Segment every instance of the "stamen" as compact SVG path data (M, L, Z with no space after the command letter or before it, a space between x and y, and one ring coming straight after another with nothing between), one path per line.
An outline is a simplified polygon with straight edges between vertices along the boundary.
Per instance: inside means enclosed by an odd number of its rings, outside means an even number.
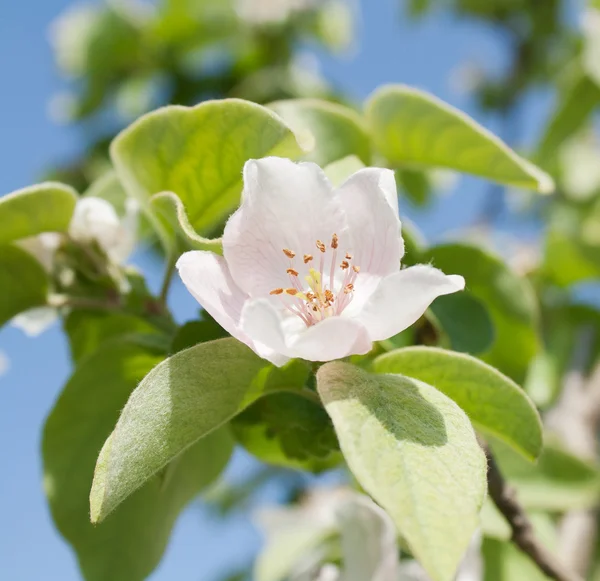
M354 265L352 268L354 272L358 274L360 271L360 266Z
M316 242L316 246L321 253L325 253L326 252L326 248L324 243L320 240L317 240Z
M332 249L337 249L338 247L338 243L339 239L337 235L337 234L334 233L332 237L331 246Z
M296 253L289 249L284 248L282 251L288 258L293 259L296 255Z
M294 288L289 288L285 289L285 291L286 293L292 296L296 296L296 295L298 292L298 290Z
M348 261L344 260L340 265L340 267L342 270L346 270L348 269L350 265L349 265Z
M324 294L327 302L332 303L334 302L334 295L332 291L328 289L327 289Z
M305 264L313 260L313 256L309 254L304 254L303 260Z
M309 302L311 302L316 298L314 293L310 291L306 292L306 297Z
M283 293L284 291L284 289L282 288L277 288L270 291L269 295L279 295Z
M354 286L351 282L344 287L344 292L345 294L349 294L354 291Z
M352 260L353 256L352 254L348 253L346 253L345 258L348 260Z
M296 276L298 276L299 272L292 268L288 268L286 271L289 275Z

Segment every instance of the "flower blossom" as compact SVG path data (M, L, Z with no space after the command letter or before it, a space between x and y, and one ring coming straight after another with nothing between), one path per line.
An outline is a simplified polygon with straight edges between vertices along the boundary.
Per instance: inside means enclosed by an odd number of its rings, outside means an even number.
M180 257L177 266L184 284L207 312L227 331L262 357L280 366L292 357L313 361L327 361L369 352L373 342L394 336L417 321L436 297L462 290L465 279L456 275L448 275L426 264L400 269L404 249L398 214L397 193L393 171L368 167L357 172L335 190L322 170L313 163L295 163L274 157L247 161L243 171L244 185L241 206L228 220L223 237L223 257L204 251L189 251Z
M74 241L87 244L95 242L114 264L123 264L135 247L139 209L137 202L131 199L126 200L124 217L120 218L111 203L101 198L89 196L78 199L67 233ZM61 235L54 232L47 232L18 241L19 245L37 259L48 274L52 273L55 255L61 241ZM14 317L11 322L12 326L21 329L27 336L37 336L51 326L58 316L55 308L46 306L30 309Z

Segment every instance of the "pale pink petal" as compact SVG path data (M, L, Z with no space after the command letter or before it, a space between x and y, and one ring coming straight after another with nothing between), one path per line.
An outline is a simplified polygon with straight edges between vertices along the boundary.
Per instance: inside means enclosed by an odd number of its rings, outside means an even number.
M273 289L290 287L292 283L286 271L291 266L290 259L283 253L283 249L290 249L296 253L293 266L299 273L302 283L310 265L305 265L302 259L304 254L313 254L318 268L318 252L315 241L320 240L329 246L333 233L341 238L346 235L345 218L338 200L329 181L317 165L310 163L297 164L285 159L272 157L259 160L251 160L244 166L244 192L241 206L228 221L223 236L224 254L236 282L252 297L265 297Z
M204 251L191 251L183 254L176 264L181 278L188 290L206 311L231 335L251 348L260 356L280 367L290 359L275 352L259 342L254 341L242 331L239 323L243 306L247 296L236 284L231 277L227 264L224 258L213 253Z
M15 316L11 321L11 326L20 329L26 335L30 337L35 337L40 335L52 326L58 319L58 314L55 308L44 306L30 309Z
M288 357L305 359L311 361L328 361L345 357L349 355L366 353L373 347L365 329L359 322L352 319L340 317L332 317L308 328L298 319L300 325L296 324L296 316L282 317L269 301L262 299L247 302L243 310L241 326L244 332L253 339Z
M341 202L347 218L353 263L359 266L362 273L383 277L398 271L404 251L403 241L400 232L401 225L398 215L397 195L393 172L387 169L365 168L352 175L338 190ZM356 286L360 286L360 274Z
M376 341L386 339L402 331L418 320L433 301L439 296L456 292L464 289L465 282L462 276L454 275L446 275L441 271L427 265L416 265L389 276L382 280L356 317L367 329L371 340Z

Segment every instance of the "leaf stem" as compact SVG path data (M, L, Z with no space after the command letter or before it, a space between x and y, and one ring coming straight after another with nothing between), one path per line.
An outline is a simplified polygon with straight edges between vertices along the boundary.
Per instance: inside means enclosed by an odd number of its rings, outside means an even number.
M537 539L530 521L523 508L517 500L515 491L505 480L489 448L483 445L488 463L488 487L490 496L509 524L512 532L512 542L535 563L544 574L555 581L583 581L579 575L565 568Z
M168 258L163 279L159 296L159 300L162 305L166 305L166 303L170 286L175 269L177 260L175 253L171 251Z

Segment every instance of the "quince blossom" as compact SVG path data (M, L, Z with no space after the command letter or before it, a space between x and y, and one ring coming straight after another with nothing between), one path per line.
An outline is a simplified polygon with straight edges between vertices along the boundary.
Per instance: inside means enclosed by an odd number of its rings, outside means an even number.
M137 202L131 199L126 200L124 217L120 218L111 203L101 198L89 196L78 199L68 230L69 236L74 240L81 243L90 243L95 241L113 263L123 264L135 247L139 211ZM54 232L46 232L33 237L22 239L17 244L34 256L48 273L52 272L55 254L60 245L61 235ZM22 330L27 336L37 336L50 327L58 317L55 307L37 307L19 314L12 319L11 325Z
M272 157L247 162L243 170L244 185L241 207L228 219L223 236L224 257L205 251L191 251L182 255L177 264L180 275L188 290L225 330L269 361L280 366L292 357L319 362L370 352L373 341L388 339L416 322L436 297L462 290L465 280L460 276L446 274L426 264L400 269L404 248L398 211L397 194L393 171L368 167L357 172L335 190L322 170L314 163L294 163L286 159Z

